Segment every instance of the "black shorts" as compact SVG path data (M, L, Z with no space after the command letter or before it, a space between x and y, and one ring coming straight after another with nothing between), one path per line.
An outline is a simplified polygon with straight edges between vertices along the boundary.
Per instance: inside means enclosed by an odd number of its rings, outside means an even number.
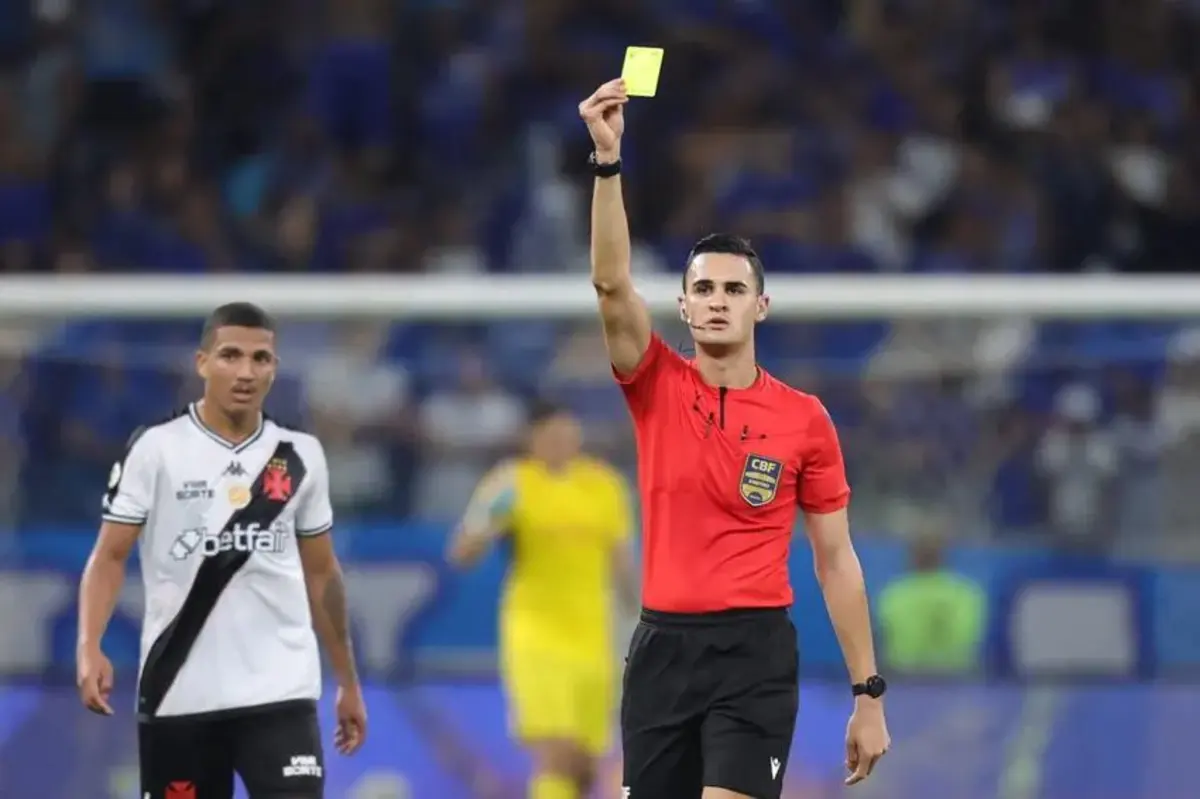
M251 799L323 799L324 761L315 702L299 701L229 712L192 716L160 718L139 723L139 755L142 793L152 799L233 799L235 774L239 775Z
M796 632L784 608L689 615L644 611L632 638L625 672L621 712L625 788L631 796L661 799L698 799L704 786L724 788L759 799L780 798L798 707L798 660Z

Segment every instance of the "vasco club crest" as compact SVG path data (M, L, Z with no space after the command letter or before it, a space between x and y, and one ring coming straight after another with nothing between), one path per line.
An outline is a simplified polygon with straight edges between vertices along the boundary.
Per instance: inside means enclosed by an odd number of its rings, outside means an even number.
M281 458L271 459L263 475L263 491L269 499L275 502L286 502L292 496L292 480L288 472L287 461Z

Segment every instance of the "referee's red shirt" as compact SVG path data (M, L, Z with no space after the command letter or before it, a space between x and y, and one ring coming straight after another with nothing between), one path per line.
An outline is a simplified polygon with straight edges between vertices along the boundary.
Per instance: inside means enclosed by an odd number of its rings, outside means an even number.
M730 609L790 606L793 598L788 571L788 556L798 511L830 513L846 507L850 494L835 428L819 399L787 386L760 369L756 382L747 389L719 389L705 384L695 366L655 335L641 362L631 374L618 377L634 420L638 452L638 478L643 518L643 604L652 611L699 613Z

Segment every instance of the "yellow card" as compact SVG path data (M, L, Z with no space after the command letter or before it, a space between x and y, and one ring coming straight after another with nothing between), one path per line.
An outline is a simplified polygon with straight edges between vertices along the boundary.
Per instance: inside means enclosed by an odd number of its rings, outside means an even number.
M664 53L663 48L630 46L626 52L622 73L628 96L652 97L656 94Z

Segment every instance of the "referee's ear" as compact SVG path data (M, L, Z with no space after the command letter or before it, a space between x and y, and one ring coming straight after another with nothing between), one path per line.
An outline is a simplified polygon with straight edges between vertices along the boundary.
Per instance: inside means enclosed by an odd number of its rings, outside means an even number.
M770 297L764 294L758 296L757 303L756 322L762 322L767 318L769 309Z

